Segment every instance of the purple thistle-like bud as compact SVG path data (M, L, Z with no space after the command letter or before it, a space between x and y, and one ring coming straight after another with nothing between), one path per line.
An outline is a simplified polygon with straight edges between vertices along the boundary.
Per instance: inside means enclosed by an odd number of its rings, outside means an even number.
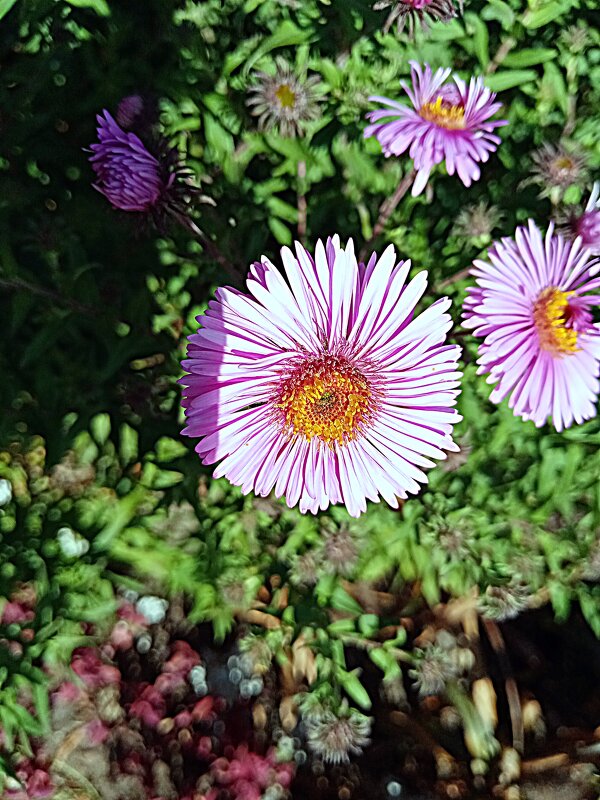
M385 9L390 9L382 31L386 34L396 22L398 35L401 33L407 23L410 38L414 37L416 27L420 26L424 31L428 31L428 22L440 21L446 23L457 16L457 11L454 5L454 0L378 0L372 8L377 11ZM462 0L458 0L458 6L461 14L463 4Z
M139 137L133 133L123 131L106 109L103 116L98 114L98 131L99 143L91 145L92 154L90 161L98 179L93 187L106 196L113 207L122 211L149 212L167 198L176 177L176 173L165 168L155 156L151 154Z

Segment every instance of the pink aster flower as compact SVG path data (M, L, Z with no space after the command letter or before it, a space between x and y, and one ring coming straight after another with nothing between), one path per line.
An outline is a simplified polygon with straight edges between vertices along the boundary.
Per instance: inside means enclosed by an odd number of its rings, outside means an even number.
M423 271L407 284L410 262L398 261L391 245L379 259L374 253L366 266L357 262L352 241L343 249L337 236L317 245L314 259L299 243L295 253L283 247L282 258L287 280L266 257L252 265L247 282L248 295L229 288L220 289L200 320L202 328L190 337L186 370L184 400L188 424L184 434L202 438L196 449L205 464L220 462L214 477L225 476L244 491L266 496L274 489L277 497L285 496L288 506L315 513L333 503L344 503L353 517L365 510L367 498L378 502L380 494L392 507L427 480L422 468L434 467L433 458L445 458L444 450L456 450L450 431L460 417L454 408L460 376L455 367L461 348L444 344L451 323L448 297L436 301L418 316L413 309L426 289L427 275Z
M592 278L599 268L579 239L569 242L549 228L544 241L539 230L531 220L528 227L518 227L514 239L505 238L493 245L489 252L489 262L475 260L472 272L477 285L470 289L464 307L465 326L484 339L479 349L479 373L489 373L488 383L497 383L490 400L498 403L509 394L509 404L515 414L540 426L550 417L559 431L575 422L580 423L596 414L596 402L600 387L600 326L592 321L592 307L600 303L600 296L588 294L600 286L600 278Z
M485 87L481 77L471 79L468 84L457 76L448 81L451 69L438 69L434 74L427 63L423 70L417 62L410 61L412 88L403 81L401 84L412 103L413 108L385 97L371 96L370 101L383 103L386 107L369 113L367 117L373 123L365 129L364 137L376 136L382 147L385 156L400 155L408 150L417 173L412 189L413 196L420 194L426 186L432 168L443 161L450 176L456 172L466 187L480 177L479 162L485 162L500 143L501 139L492 132L507 122L489 120L501 107L500 103L494 102L495 94Z

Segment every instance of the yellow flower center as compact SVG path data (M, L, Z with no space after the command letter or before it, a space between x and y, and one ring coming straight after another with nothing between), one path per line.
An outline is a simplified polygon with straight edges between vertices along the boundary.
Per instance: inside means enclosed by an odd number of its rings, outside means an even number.
M567 323L569 310L568 305L568 298L574 292L565 292L555 287L550 287L541 292L534 306L533 316L539 338L540 348L555 355L572 353L577 351L577 332L572 328L567 327Z
M429 102L422 105L419 113L422 118L444 128L452 130L464 129L465 125L464 114L464 107L461 105L454 105L445 100L440 94L434 102Z
M563 155L564 156L557 157L554 162L554 166L560 171L570 171L576 167L575 161L571 157Z
M282 410L285 423L291 427L294 434L302 435L310 440L315 436L331 447L336 440L341 446L356 436L362 423L369 418L372 407L373 393L369 381L345 359L337 356L327 354L306 359L283 380L278 391L276 407Z
M296 101L296 94L288 84L281 84L275 92L275 94L282 108L294 108Z

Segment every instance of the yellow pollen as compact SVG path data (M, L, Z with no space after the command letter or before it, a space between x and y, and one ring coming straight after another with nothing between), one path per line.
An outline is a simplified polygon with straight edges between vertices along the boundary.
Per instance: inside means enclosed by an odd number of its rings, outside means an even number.
M275 92L275 94L280 104L284 108L294 108L296 101L296 94L288 84L281 84Z
M329 446L336 442L342 445L356 437L362 423L370 416L372 393L368 380L354 367L344 359L328 355L306 360L284 379L279 390L276 405L283 413L285 424L291 426L294 434L302 435L310 440L315 436Z
M569 309L568 304L568 298L574 292L565 292L555 287L550 287L541 292L535 304L533 314L541 349L556 355L573 353L577 351L577 331L567 326Z
M429 102L422 105L419 113L422 118L444 128L452 130L464 129L465 125L464 114L464 109L462 105L455 105L448 103L440 94L434 102Z

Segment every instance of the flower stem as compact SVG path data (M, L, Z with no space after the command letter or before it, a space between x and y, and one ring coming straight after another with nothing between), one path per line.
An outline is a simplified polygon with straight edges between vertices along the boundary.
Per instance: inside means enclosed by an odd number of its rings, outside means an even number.
M301 243L304 243L307 229L307 204L305 192L306 162L302 160L298 162L297 169L298 185L297 189L298 231L298 237Z
M83 304L71 298L65 297L59 293L41 286L29 282L17 277L5 279L0 277L0 288L4 289L17 291L21 290L37 296L44 297L56 303L78 313L94 316L101 316L101 313L95 308L86 304Z
M493 620L482 618L482 623L492 647L498 659L501 671L505 680L505 690L508 703L511 722L513 745L514 749L522 755L524 751L524 730L520 699L518 689L507 653L505 643L499 627Z
M500 46L494 57L488 65L485 71L486 76L494 73L504 60L506 57L516 44L516 40L509 36Z
M459 271L450 277L443 280L437 284L437 288L442 289L469 276L471 270L470 266Z
M209 256L223 268L236 284L244 283L245 274L242 270L238 268L223 255L216 244L188 217L184 214L175 213L176 220L194 234L201 244Z
M369 239L361 250L359 256L359 262L365 259L373 242L383 231L389 218L412 184L417 172L414 168L406 174L398 186L394 194L382 203L379 210L379 215Z

